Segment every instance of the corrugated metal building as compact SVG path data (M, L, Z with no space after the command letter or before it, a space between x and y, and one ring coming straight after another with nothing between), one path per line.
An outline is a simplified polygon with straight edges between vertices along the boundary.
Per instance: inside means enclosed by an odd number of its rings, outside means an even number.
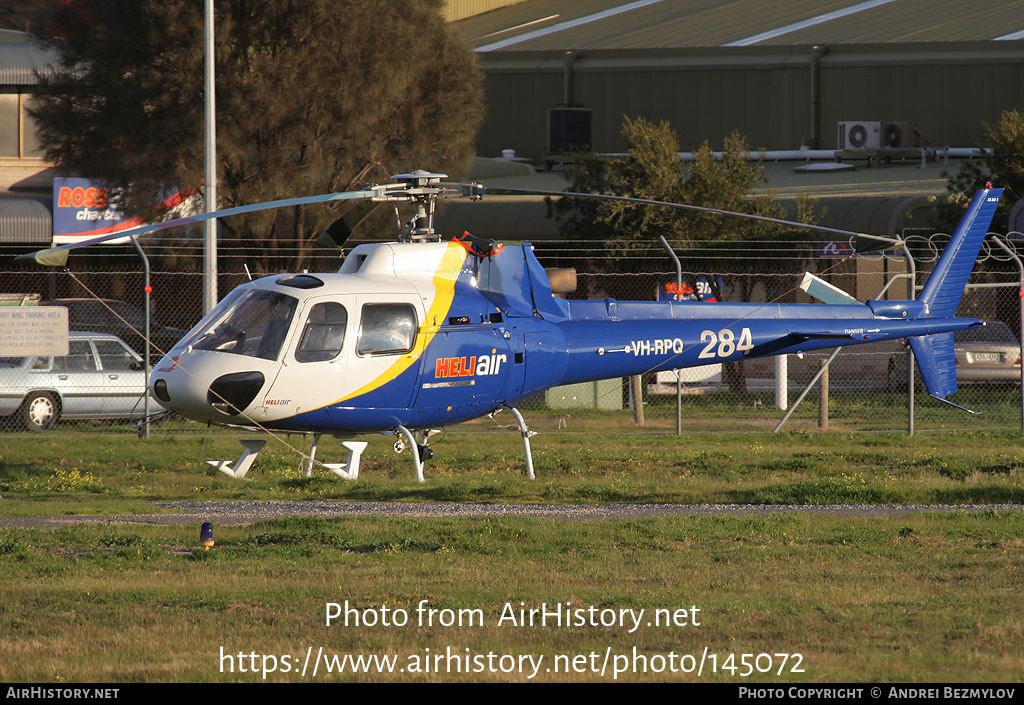
M839 121L878 121L918 127L921 137L933 146L975 146L982 122L996 122L1003 111L1024 106L1024 2L931 0L791 0L770 3L754 0L529 0L455 22L453 26L476 52L487 79L488 116L478 143L479 154L496 155L508 147L540 164L549 148L549 110L562 104L580 104L591 110L593 149L619 152L625 147L619 134L623 115L669 121L678 132L683 149L695 148L705 140L718 147L730 132L739 131L755 148L792 149L803 145L837 148Z
M443 11L445 20L451 22L480 14L496 9L509 6L524 0L445 0Z
M38 74L46 72L55 60L47 49L33 42L30 36L22 33L0 30L0 244L17 243L49 243L52 238L52 220L49 208L53 171L50 164L44 160L28 110Z

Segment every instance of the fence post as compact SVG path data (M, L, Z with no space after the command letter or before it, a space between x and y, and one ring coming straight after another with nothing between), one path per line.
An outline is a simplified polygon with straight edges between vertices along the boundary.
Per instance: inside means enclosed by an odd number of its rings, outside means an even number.
M634 420L637 425L645 425L644 412L643 408L642 379L641 375L634 375L630 377L631 393L634 411Z
M775 357L775 388L776 408L782 410L788 409L788 355L779 355Z
M822 370L819 388L820 392L819 409L819 429L823 431L828 429L828 406L829 384L829 372L828 367L830 360L821 360L819 364Z

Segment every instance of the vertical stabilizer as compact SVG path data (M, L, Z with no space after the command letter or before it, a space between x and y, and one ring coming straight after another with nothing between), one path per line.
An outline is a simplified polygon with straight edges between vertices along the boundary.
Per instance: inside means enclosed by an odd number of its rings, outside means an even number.
M952 333L934 335L909 338L908 340L929 394L941 400L958 390L955 362L955 356Z
M987 188L976 193L920 294L918 300L926 304L929 317L950 317L954 316L983 241L987 234L1003 191L1001 188Z
M926 305L927 316L935 318L954 317L980 249L996 211L1003 189L989 188L977 192L917 299ZM958 389L952 332L907 339L930 395L943 401Z

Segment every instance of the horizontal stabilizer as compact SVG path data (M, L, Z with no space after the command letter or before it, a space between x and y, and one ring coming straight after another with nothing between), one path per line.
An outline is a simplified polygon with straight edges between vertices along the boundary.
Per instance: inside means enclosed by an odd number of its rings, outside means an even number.
M850 324L855 321L843 321L838 326L835 320L821 320L817 321L808 320L804 321L794 321L789 330L789 335L807 340L864 341L875 339L884 339L892 336L880 327L866 328L858 327L864 325L864 321L858 319L855 323L860 325L856 328L852 328Z
M791 330L790 335L800 338L810 340L848 340L862 337L858 335L856 337L852 334L840 332L820 331L796 330Z

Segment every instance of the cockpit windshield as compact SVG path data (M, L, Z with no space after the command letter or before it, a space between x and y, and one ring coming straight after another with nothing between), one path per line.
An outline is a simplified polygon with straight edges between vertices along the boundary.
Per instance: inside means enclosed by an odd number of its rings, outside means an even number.
M229 296L216 307L206 319L206 324L175 346L175 351L189 347L200 350L211 350L271 360L278 358L298 303L296 298L278 292L258 289L252 289L239 296Z

